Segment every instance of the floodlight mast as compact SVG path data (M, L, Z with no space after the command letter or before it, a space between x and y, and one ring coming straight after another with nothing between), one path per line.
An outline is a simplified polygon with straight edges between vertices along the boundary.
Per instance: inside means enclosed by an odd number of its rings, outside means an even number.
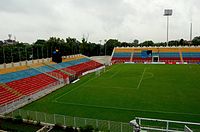
M190 42L192 42L193 30L192 32L193 28L193 25L191 21L190 26Z
M164 16L168 17L167 18L167 45L168 47L169 39L169 16L172 16L172 11L173 13L172 9L165 9L164 12Z

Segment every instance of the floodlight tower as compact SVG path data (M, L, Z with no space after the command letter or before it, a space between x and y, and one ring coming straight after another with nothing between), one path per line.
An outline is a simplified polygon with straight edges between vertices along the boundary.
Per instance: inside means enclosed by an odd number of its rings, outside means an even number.
M172 9L165 9L164 12L164 16L168 17L167 18L167 45L168 47L169 37L169 16L172 16L172 11L173 13Z

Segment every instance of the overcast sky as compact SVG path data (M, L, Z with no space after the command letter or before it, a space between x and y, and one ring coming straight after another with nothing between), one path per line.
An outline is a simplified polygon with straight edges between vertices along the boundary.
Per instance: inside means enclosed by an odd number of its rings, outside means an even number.
M165 8L173 9L173 15L170 19L170 34L169 39L189 39L190 22L193 21L193 36L197 36L200 35L200 0L0 0L0 39L7 39L8 34L10 33L20 41L32 43L38 39L47 39L52 36L64 38L69 37L75 37L80 41L84 34L89 37L89 41L94 42L98 42L105 39L114 38L124 41L131 42L135 39L139 39L140 42L147 40L152 40L155 42L166 41L166 19L163 15Z

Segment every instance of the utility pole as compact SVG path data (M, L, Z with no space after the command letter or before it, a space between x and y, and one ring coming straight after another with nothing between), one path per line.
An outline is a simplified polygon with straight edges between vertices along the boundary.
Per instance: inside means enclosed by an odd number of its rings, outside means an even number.
M99 40L100 44L99 51L99 57L101 53L101 44L102 40Z
M104 49L105 47L105 57L107 55L106 51L107 53L106 48L107 48L106 45L107 40L105 38L104 43L105 41L104 47L105 45Z

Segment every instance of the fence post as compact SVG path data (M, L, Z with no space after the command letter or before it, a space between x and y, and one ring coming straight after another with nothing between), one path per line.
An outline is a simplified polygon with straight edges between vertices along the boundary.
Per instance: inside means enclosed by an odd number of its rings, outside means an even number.
M108 121L108 130L110 130L110 121Z
M76 127L76 120L74 116L74 127Z
M167 120L167 124L166 128L167 132L168 132L169 126L169 122Z
M14 116L13 110L12 113L11 117L13 118Z
M47 123L46 117L46 113L44 113L45 121Z
M64 115L63 114L64 120L64 124L66 127L66 120Z
M96 126L98 129L98 120L96 118Z
M56 120L55 115L54 113L54 124L56 124Z
M121 132L123 132L122 121L121 123Z
M26 118L30 117L29 116L29 111L27 109L27 117Z
M139 119L139 124L141 127L141 119Z
M87 121L85 117L85 126L87 123Z
M19 109L19 116L21 116L21 109Z
M35 112L36 120L37 122L37 111Z

